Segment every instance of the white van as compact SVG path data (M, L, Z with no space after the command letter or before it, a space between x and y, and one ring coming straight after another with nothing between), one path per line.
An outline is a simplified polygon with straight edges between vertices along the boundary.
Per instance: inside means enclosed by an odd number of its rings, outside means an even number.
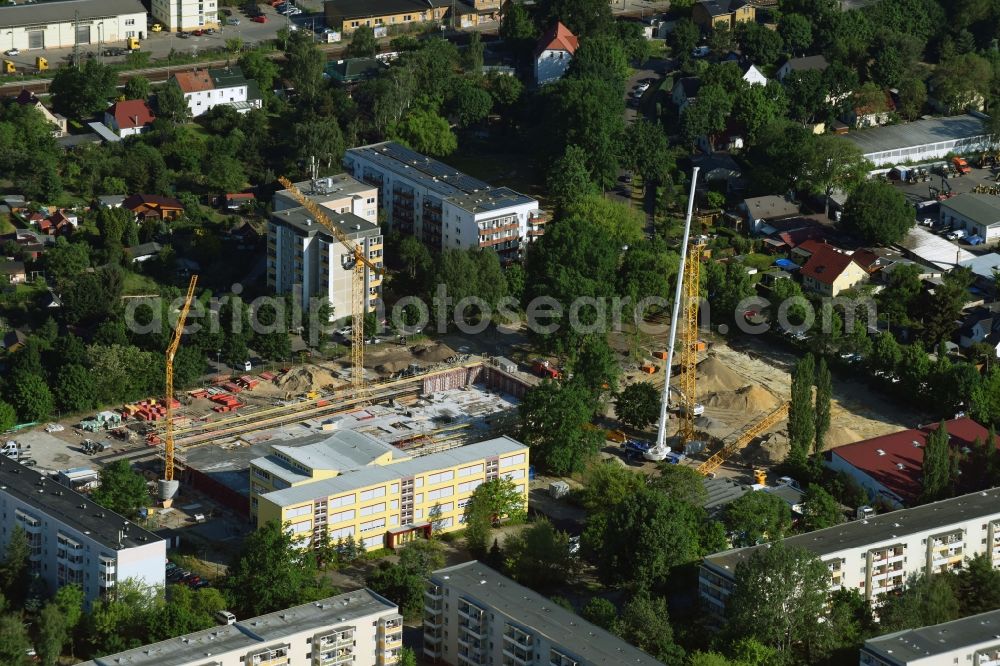
M215 620L220 624L225 625L234 625L236 622L236 616L230 612L226 610L218 610L214 615Z

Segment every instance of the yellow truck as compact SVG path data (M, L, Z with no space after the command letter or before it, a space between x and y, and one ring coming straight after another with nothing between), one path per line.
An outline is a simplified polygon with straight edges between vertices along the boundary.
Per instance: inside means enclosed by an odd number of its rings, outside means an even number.
M158 23L155 23L150 26L150 31L153 32L157 32L157 33L162 31L162 25Z
M131 51L138 50L140 49L140 43L137 37L128 37L127 40L127 49Z

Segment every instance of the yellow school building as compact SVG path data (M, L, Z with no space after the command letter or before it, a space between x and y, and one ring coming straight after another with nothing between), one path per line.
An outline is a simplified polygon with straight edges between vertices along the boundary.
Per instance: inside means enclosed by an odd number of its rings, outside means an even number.
M448 532L462 529L463 511L475 488L484 482L502 477L513 480L527 505L529 452L526 445L506 436L414 458L370 436L348 430L331 435L316 435L316 441L297 446L272 445L273 454L251 461L251 516L259 528L273 519L285 525L303 548L323 539L334 541L350 537L367 549L394 548L413 539L427 537L433 532Z

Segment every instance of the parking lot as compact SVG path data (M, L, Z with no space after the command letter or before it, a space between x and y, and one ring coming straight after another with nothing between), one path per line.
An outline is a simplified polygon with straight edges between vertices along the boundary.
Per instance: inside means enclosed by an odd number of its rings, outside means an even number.
M983 169L975 167L976 160L969 159L971 170L969 174L946 179L946 185L942 186L942 175L934 173L929 174L929 179L925 182L920 182L913 184L895 181L896 187L902 191L908 200L914 203L925 201L932 199L930 188L947 190L949 186L957 194L971 192L979 185L994 186L998 171L994 169Z

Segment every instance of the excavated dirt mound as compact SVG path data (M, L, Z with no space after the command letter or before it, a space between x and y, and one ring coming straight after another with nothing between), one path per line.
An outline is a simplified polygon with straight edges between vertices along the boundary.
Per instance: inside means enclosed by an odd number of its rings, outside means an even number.
M319 366L306 366L293 369L281 377L276 383L279 388L289 394L299 394L314 390L318 390L328 385L338 385L344 382Z
M849 427L841 426L833 426L827 433L824 439L824 450L855 443L863 440L863 437Z
M415 350L414 355L421 361L425 363L437 363L442 362L456 355L456 352L447 345L442 343L439 343L435 345Z
M396 360L383 363L375 367L375 370L382 375L386 375L398 372L407 369L410 364L407 360Z
M714 355L710 355L697 365L697 390L709 393L718 392L735 391L750 383L744 378L730 369Z
M751 415L775 409L779 403L778 399L765 389L759 386L745 386L735 391L719 392L710 395L704 402L706 406L732 410L744 411L747 415Z

